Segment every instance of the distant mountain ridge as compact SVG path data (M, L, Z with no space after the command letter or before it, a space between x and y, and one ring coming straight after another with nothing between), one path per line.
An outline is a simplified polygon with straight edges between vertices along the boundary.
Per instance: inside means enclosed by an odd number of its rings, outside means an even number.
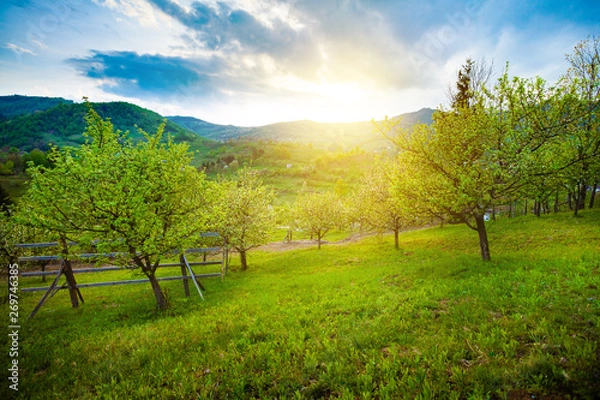
M132 138L139 138L138 127L149 133L153 133L160 124L166 120L165 132L179 142L184 141L200 144L202 140L213 140L222 141L238 139L284 142L294 142L334 148L349 149L359 146L367 150L378 150L390 146L389 141L376 131L370 121L347 123L323 123L306 120L302 121L283 122L257 127L245 127L214 124L194 117L184 116L163 117L155 112L127 102L108 102L106 103L92 103L93 108L104 118L110 118L115 128L124 131L129 131ZM0 149L7 150L12 147L28 152L36 147L46 151L50 143L60 146L76 146L82 144L85 139L82 135L86 128L84 117L88 111L84 104L61 98L12 95L14 96L0 96ZM399 115L393 118L400 118L402 126L408 128L419 122L430 124L435 110L428 108L424 108L418 111Z
M251 127L242 127L231 125L224 125L214 124L194 117L184 116L168 116L167 119L177 124L194 132L203 137L211 139L220 140L233 139L245 136L255 128Z
M167 116L168 119L187 128L204 137L217 140L224 140L242 138L253 140L267 140L317 144L322 145L342 144L347 147L360 146L369 149L376 149L389 144L387 139L378 134L373 133L374 127L370 121L345 123L322 123L307 120L277 123L256 127L239 127L231 125L223 125L213 124L193 117ZM431 124L434 110L429 108L424 108L418 111L403 114L393 117L400 119L402 127L408 128L418 123Z

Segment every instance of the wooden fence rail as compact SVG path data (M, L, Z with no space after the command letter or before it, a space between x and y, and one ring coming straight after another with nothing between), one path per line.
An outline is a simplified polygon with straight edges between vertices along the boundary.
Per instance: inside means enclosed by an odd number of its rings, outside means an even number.
M42 291L46 292L36 307L30 315L29 320L36 314L48 298L53 296L58 290L67 289L76 290L79 298L83 301L79 288L110 286L143 283L149 283L149 278L115 281L71 284L67 281L62 286L58 286L59 279L65 272L66 265L72 274L87 273L94 273L123 270L132 270L138 268L134 266L111 266L70 269L70 261L104 258L114 258L128 255L128 253L93 253L71 254L66 257L59 255L44 255L19 257L18 262L42 262L46 263L54 261L60 262L60 268L55 271L45 271L44 267L41 271L34 271L20 272L20 276L25 277L54 275L55 279L50 286L21 288L20 292L31 292ZM204 300L202 292L205 289L199 279L220 276L223 281L227 271L227 250L220 247L187 248L179 256L179 262L159 264L158 267L162 268L179 266L181 270L181 276L156 277L157 281L165 281L182 280L186 296L190 295L188 281L192 280L200 296ZM61 245L56 242L49 242L45 243L34 243L16 244L17 247L26 249L56 247ZM206 265L221 265L220 272L197 274L192 270L192 266L203 266ZM203 261L188 262L186 254L203 254ZM207 261L206 256L210 253L221 253L221 260L215 261ZM204 237L219 237L216 233L208 232L200 235ZM73 241L68 246L77 245ZM173 256L179 253L173 252Z

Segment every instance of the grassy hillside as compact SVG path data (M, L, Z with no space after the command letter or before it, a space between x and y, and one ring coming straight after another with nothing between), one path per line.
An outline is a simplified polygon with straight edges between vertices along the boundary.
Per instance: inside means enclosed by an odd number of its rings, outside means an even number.
M216 146L191 147L196 153L195 163L199 166L210 164L207 170L209 177L214 179L217 175L232 176L241 166L249 166L276 192L277 204L293 202L297 195L303 190L315 191L332 190L336 185L340 185L348 191L359 182L360 177L368 170L373 161L380 153L369 152L361 148L356 147L349 151L343 151L329 150L316 147L311 144L305 144L265 141L258 141L238 139ZM224 162L218 162L219 159L236 160L229 163L226 169Z
M218 175L231 176L242 167L249 166L258 173L266 184L270 185L276 192L279 203L291 203L302 189L313 190L333 189L336 184L340 184L349 189L369 167L378 153L367 151L361 148L354 148L350 151L330 150L307 144L286 143L243 139L231 140L223 143L202 138L197 136L187 141L194 156L192 164L200 169L205 168L210 179L215 179ZM4 177L0 176L0 182L9 192L16 202L26 189L26 177L17 175ZM157 128L151 127L151 132Z
M181 283L166 284L173 309L168 314L156 314L149 285L83 289L86 304L78 310L69 309L68 295L61 290L31 322L23 320L40 298L40 294L20 294L21 324L20 348L21 384L20 398L42 399L51 398L342 398L346 399L395 398L594 399L600 391L600 212L584 210L580 219L564 214L501 220L489 226L493 262L483 263L480 259L476 234L461 225L402 233L400 251L394 251L390 236L381 241L374 237L355 242L285 251L258 250L250 253L250 269L244 273L234 271L224 280L204 280L206 301L183 297ZM22 287L40 285L39 278L21 279ZM79 275L81 280L94 281L100 277ZM8 348L6 335L2 335L2 347Z

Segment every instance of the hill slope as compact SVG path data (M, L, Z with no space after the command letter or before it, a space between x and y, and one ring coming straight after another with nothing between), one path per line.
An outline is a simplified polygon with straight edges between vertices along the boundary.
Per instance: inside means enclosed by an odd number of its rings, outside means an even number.
M73 104L73 101L62 98L55 98L35 96L28 96L14 95L12 96L0 96L0 118L6 120L18 116L46 110L61 104Z
M205 302L196 296L185 298L180 282L166 282L172 307L169 313L155 314L151 289L147 284L81 289L86 302L80 309L71 310L66 292L61 290L20 333L19 369L23 371L20 398L43 399L57 392L66 398L343 398L410 399L414 398L595 399L600 390L600 302L598 298L600 246L600 210L586 210L579 219L566 214L498 220L489 228L494 260L486 264L480 260L476 235L463 225L402 233L400 251L396 251L389 236L382 241L374 237L358 242L282 252L257 251L250 254L250 270L243 272L233 271L224 281L204 278ZM131 279L130 271L116 273L76 275L79 282ZM19 296L21 314L27 315L37 303L42 293L24 293ZM20 278L20 287L41 286L39 277ZM8 337L4 335L0 343L8 349Z
M246 138L259 140L283 142L308 143L323 146L338 146L348 149L357 145L368 149L376 149L388 146L389 142L378 134L373 134L373 125L370 121L350 123L321 123L307 120L277 123L258 127L238 127L230 125L217 125L191 117L173 116L168 119L192 130L201 136L213 139L222 140L237 138ZM433 109L425 108L418 111L399 115L393 118L400 118L404 127L409 127L419 122L428 124L432 122Z
M84 142L82 134L87 127L84 118L87 112L86 105L79 103L60 103L54 107L41 111L13 117L0 123L0 147L15 147L27 151L37 147L45 151L50 143L60 146L71 145L78 145ZM139 138L138 127L149 133L155 132L157 128L165 119L157 113L126 102L110 102L108 103L92 103L93 108L104 118L110 118L116 129L124 131L129 131L132 138ZM174 137L176 141L190 141L199 138L195 133L172 122L167 120L165 131Z
M378 150L389 146L389 142L378 134L374 134L372 122L340 123L321 123L310 121L283 122L259 127L242 127L231 125L217 125L194 117L172 116L167 118L166 132L171 134L177 141L196 142L194 147L198 147L198 137L222 141L231 139L244 138L255 140L311 144L324 148L338 148L348 150L358 146L371 150ZM12 96L0 96L0 148L6 150L12 146L28 152L34 148L47 149L50 143L60 146L81 144L84 140L81 134L85 129L85 105L61 98L53 98L16 95ZM152 133L165 118L156 113L127 102L110 102L108 103L93 103L94 108L103 118L110 118L117 129L124 131L128 130L133 138L139 137L137 127ZM403 126L409 127L418 122L430 123L434 110L425 108L416 112L399 115Z
M178 116L168 116L167 119L177 124L194 132L203 137L211 139L220 140L234 139L245 136L255 128L247 127L240 127L232 125L220 125L211 123L194 117Z

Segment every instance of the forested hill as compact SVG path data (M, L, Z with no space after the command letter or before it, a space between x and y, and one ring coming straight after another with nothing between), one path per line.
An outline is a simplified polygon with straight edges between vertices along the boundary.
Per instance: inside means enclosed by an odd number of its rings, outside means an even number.
M26 152L36 148L46 150L50 143L60 146L82 144L85 139L82 134L86 130L85 116L88 110L84 104L64 102L48 109L8 118L0 122L0 148L15 147ZM130 131L130 135L133 139L140 137L137 126L148 133L154 133L159 125L166 120L162 116L154 112L126 102L110 102L108 103L92 103L93 108L104 118L110 118L116 129L124 131ZM169 133L176 141L190 141L198 139L198 135L187 129L167 120L166 124L165 133ZM0 97L0 102L5 99Z
M246 136L257 128L247 127L242 127L231 125L224 125L214 124L194 117L182 116L168 116L167 119L196 133L201 136L206 138L220 140L233 139Z
M11 96L0 96L0 118L4 120L16 117L17 116L24 115L47 110L61 104L73 104L73 101L58 97L53 98L49 97L31 96L13 95Z

